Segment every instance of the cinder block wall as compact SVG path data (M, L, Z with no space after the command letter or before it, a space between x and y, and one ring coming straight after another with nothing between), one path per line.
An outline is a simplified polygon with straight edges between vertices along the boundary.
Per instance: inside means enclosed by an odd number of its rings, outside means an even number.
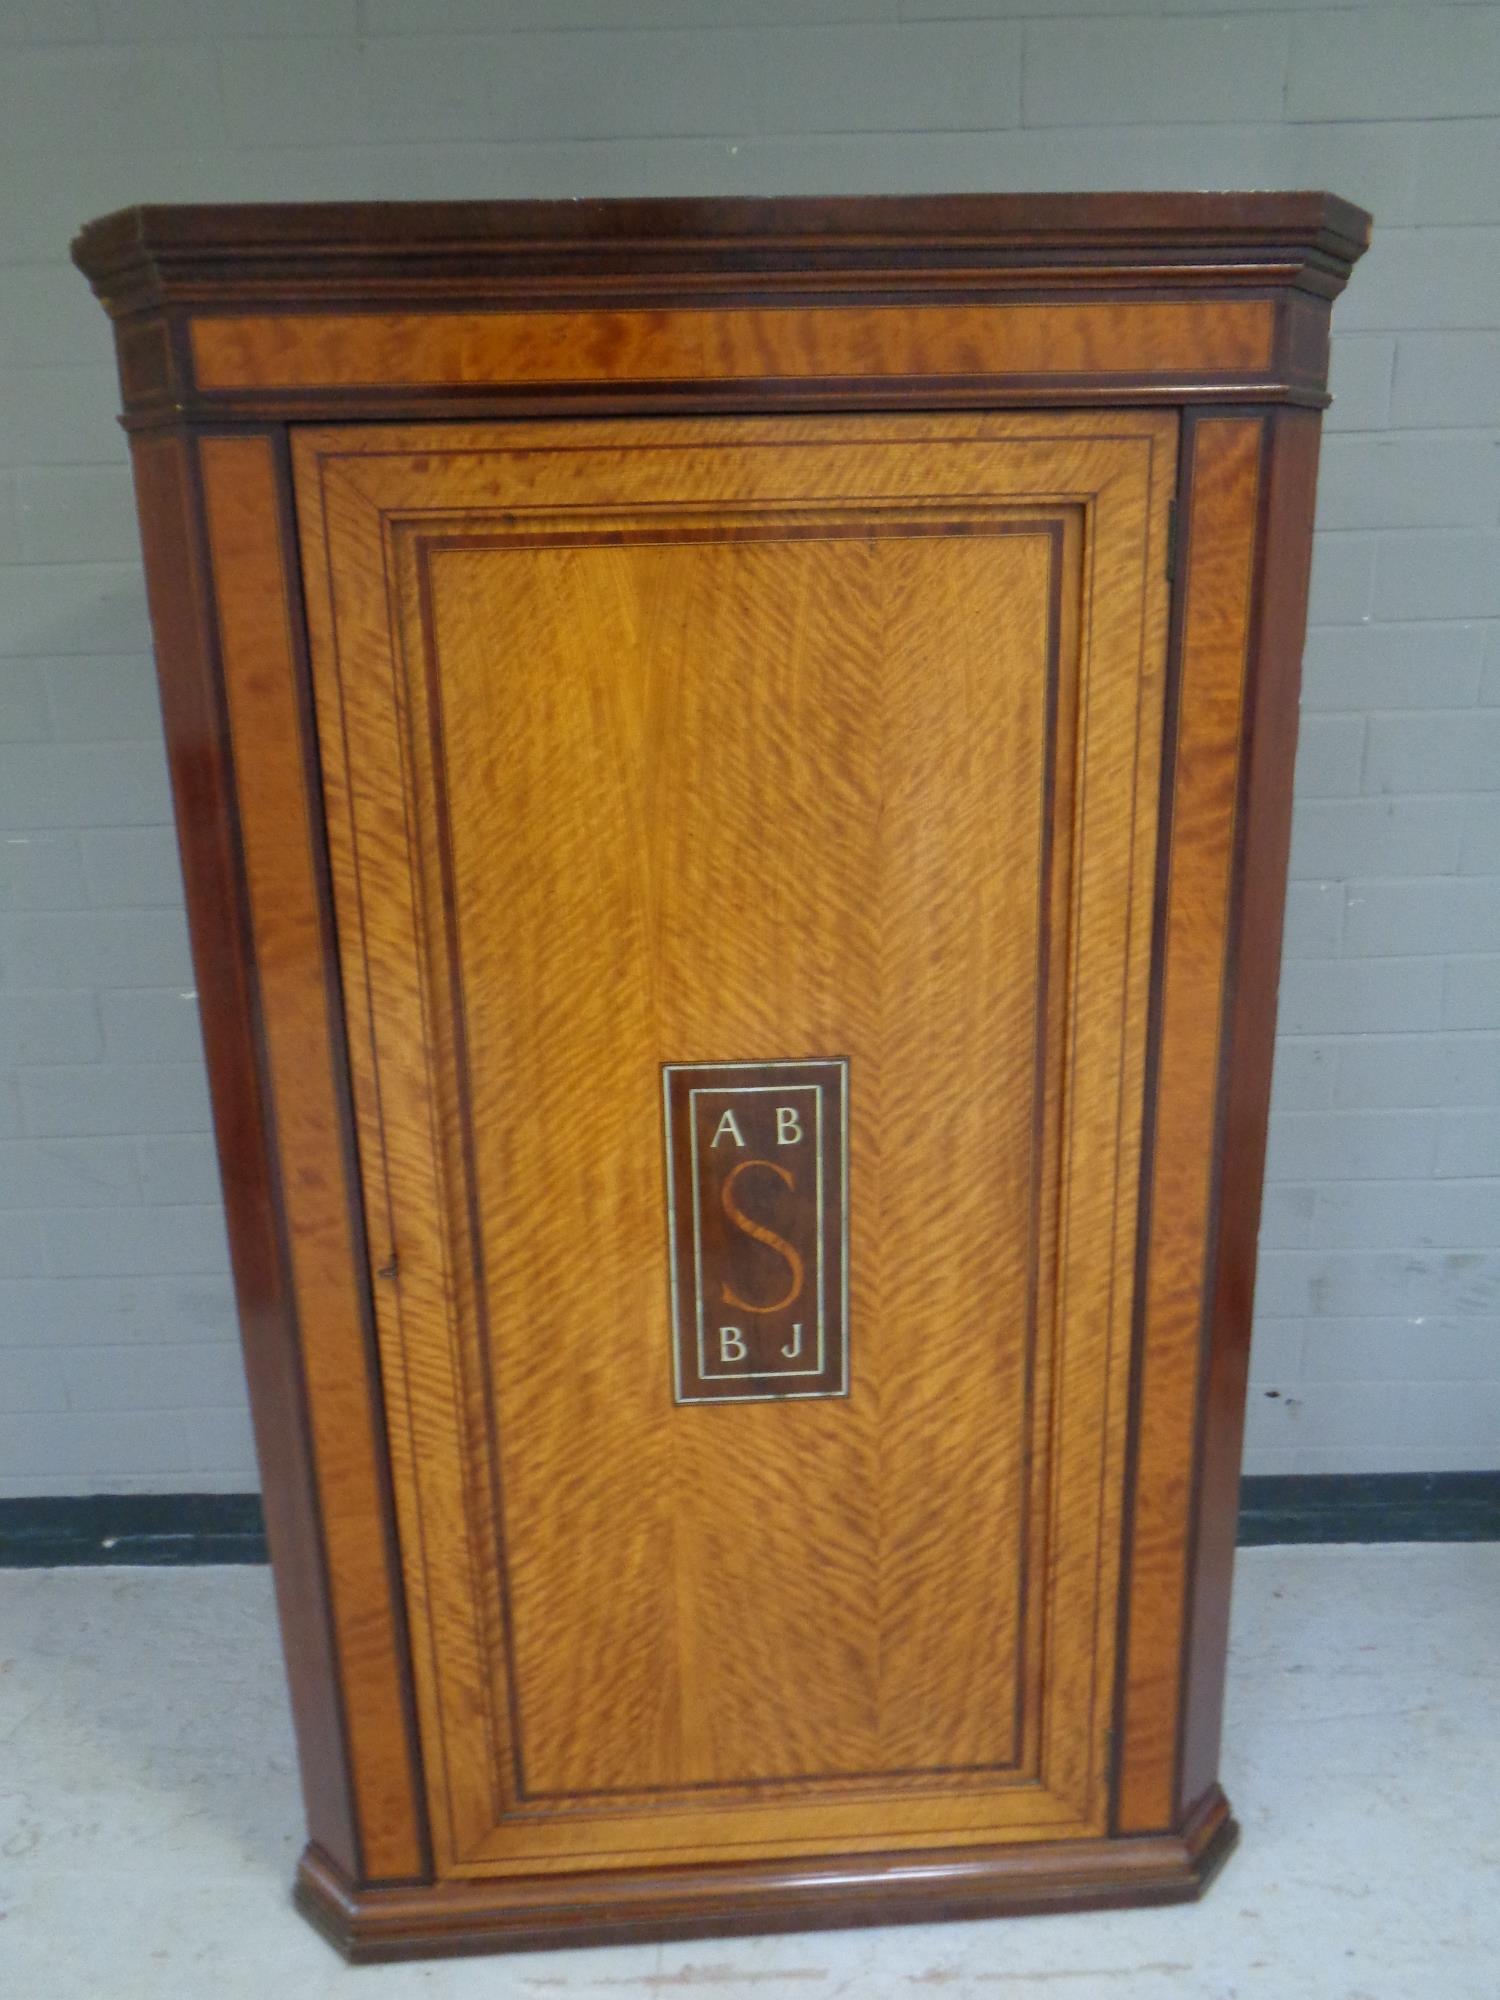
M253 1483L135 538L105 322L65 257L70 233L89 215L136 200L1327 185L1375 210L1379 239L1338 311L1334 406L1324 465L1250 1430L1250 1468L1260 1471L1484 1468L1500 1446L1500 18L1496 5L1392 7L1120 0L3 0L0 30L0 880L0 1492L245 1488Z

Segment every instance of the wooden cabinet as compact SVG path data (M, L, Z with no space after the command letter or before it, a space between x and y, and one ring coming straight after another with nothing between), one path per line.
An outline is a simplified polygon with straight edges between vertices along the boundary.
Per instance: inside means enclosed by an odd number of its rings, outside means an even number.
M237 1280L311 1832L298 1897L353 1957L1174 1899L1196 1894L1234 1839L1215 1770L1327 307L1366 240L1367 217L1329 196L1266 195L136 210L91 225L76 252L116 319Z

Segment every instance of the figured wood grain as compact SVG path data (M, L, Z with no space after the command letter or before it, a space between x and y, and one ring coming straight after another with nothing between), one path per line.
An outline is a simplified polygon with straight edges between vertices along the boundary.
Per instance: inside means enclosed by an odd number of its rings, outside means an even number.
M264 438L212 438L199 446L231 743L237 761L239 820L265 1023L278 1166L291 1211L288 1249L331 1580L331 1604L355 1795L363 1873L371 1879L410 1879L426 1868L426 1843L406 1695L405 1647L382 1521L386 1506L367 1439L380 1414L372 1406L360 1290L349 1282L360 1255L346 1180L319 899L272 445Z
M575 1881L546 1878L444 1882L410 1889L364 1889L315 1851L302 1858L295 1897L309 1920L355 1963L554 1946L560 1937L581 1946L732 1935L766 1930L795 1931L1174 1903L1198 1898L1233 1848L1238 1830L1217 1787L1172 1835L1121 1840L1076 1840L993 1849L932 1849L917 1856L875 1855L863 1860L737 1862L705 1870L692 1867L610 1872L607 1895L586 1898Z
M606 310L567 315L538 312L199 316L189 326L196 384L203 391L393 385L595 383L952 376L1169 375L1207 366L1220 373L1250 373L1271 366L1276 311L1270 299L1197 302L1124 301L876 306Z
M1131 1239L1145 969L1154 814L1171 421L1129 418L622 426L308 435L298 447L313 628L344 943L370 983L372 1089L360 1091L362 1160L388 1206L401 1270L380 1311L413 1437L392 1452L426 1548L412 1582L425 1731L443 1745L445 1868L574 1868L602 1855L801 1851L1102 1826L1129 1288L1115 1246ZM672 1407L658 1101L661 1060L766 1059L837 1051L851 1058L854 1388L848 1404Z
M308 1831L330 1864L359 1877L362 1861L331 1615L326 1553L319 1523L317 1476L307 1434L307 1397L291 1294L254 970L254 938L244 897L235 796L202 520L196 446L190 437L167 434L134 440L132 458L164 726L232 1264Z
M1300 674L1311 560L1319 425L1307 416L1277 413L1267 420L1262 479L1261 568L1263 582L1246 671L1240 802L1237 809L1236 887L1229 942L1215 1220L1208 1270L1186 1639L1177 1810L1189 1813L1217 1782L1242 1439L1290 842Z
M1136 1474L1132 1506L1128 1625L1118 1769L1117 1822L1122 1832L1149 1833L1174 1824L1203 1340L1212 1230L1224 1007L1240 775L1243 698L1252 628L1263 427L1260 417L1195 419L1187 468L1186 568L1175 738L1170 748L1170 842L1164 879L1159 1055L1153 1120L1150 1213L1143 1291Z
M89 226L74 251L116 323L232 1248L311 1835L298 1900L344 1951L363 1957L1181 1898L1195 1894L1234 1838L1214 1773L1316 427L1326 388L1328 309L1368 239L1369 217L1325 194L1270 194L136 208ZM731 922L820 900L818 867L756 869L816 833L842 914L821 960L810 922L793 935L788 990L811 1034L852 1022L882 1101L862 1104L853 1430L751 1458L722 1427L683 1471L649 1419L651 1324L634 1374L568 1319L540 1360L578 1393L532 1386L520 1280L592 1308L580 1269L663 1317L621 1270L634 1121L601 1105L607 1152L548 1153L531 1132L507 1004L544 980L548 874L529 834L563 835L554 805L520 822L466 708L510 662L486 650L524 620L534 650L592 710L556 716L563 763L526 737L519 769L544 791L594 771L613 847L572 834L553 896L584 978L555 996L558 1031L601 1016L588 976L652 1033L674 1004L775 1024ZM361 1623L367 1589L383 1635L407 1620L432 1847L407 1886L373 1880L361 1839L369 1772L395 1774L393 1742L350 1724L384 1644ZM1010 1148L991 1175L948 1176L903 1063L919 1054L951 1082L966 1033L1012 1082L1003 1103L982 1071L978 1106ZM733 874L648 783L670 761L669 696L715 729L703 791L753 851ZM1034 668L1041 540L1050 541L1048 801L1038 820L985 778L991 762L1028 788L1037 762L1035 705L1004 715L988 665ZM468 811L515 836L498 858L508 898L534 904L519 947L479 857L445 837L453 657ZM549 1196L506 1171L525 1150L578 1168L608 1200L574 1204L577 1266L518 1244L513 1217L545 1237ZM751 693L773 769L749 783L719 665L767 674L760 636L781 646L790 715ZM1170 689L1162 687L1165 511L1177 410L1187 439ZM1015 901L966 928L954 851L992 858ZM296 583L306 594L321 771L296 796L307 725ZM957 1005L942 964L1011 974L1032 931L1027 982ZM718 653L698 656L649 576L669 567ZM948 1224L963 1254L897 1259L888 1230ZM606 1644L661 1610L651 1685ZM621 1598L580 1612L576 1661L548 1573ZM339 1160L285 1173L283 1127L304 1167L330 1100L344 1128ZM320 423L296 440L303 577L293 576L284 425ZM208 430L221 467L211 565L195 437ZM802 736L822 749L819 796L782 802ZM607 1461L616 1407L643 1443L634 1481ZM970 1476L943 1430L954 1400L994 1492ZM799 1509L831 1550L828 1593L811 1591ZM937 717L898 663L928 645L927 596ZM555 643L561 613L615 649L607 662ZM318 819L329 838L340 962L331 968ZM945 1312L983 1330L973 1386ZM911 1363L892 1306L921 1320L931 1367ZM551 1467L513 1504L511 1446ZM693 582L712 567L756 598L722 605ZM1245 675L1234 760L1226 693L1237 643ZM927 1160L931 1188L903 1180L890 1133ZM232 649L241 716L230 739L219 640ZM362 1207L339 1229L330 1189L357 1181ZM532 564L510 614L488 581ZM321 1040L307 995L316 952L327 984ZM998 611L1015 629L986 654L975 622ZM401 1600L390 1583L387 1481L399 1531ZM1013 517L1004 592L984 561ZM701 967L662 921L712 937ZM260 859L241 853L240 773ZM370 1294L378 1355L351 1333ZM1001 1760L894 1771L897 1757ZM1005 744L956 726L969 701ZM664 854L681 880L675 898L651 887ZM1029 1208L1015 1156L1026 1099ZM1253 503L1245 437L1264 430ZM309 852L323 933L305 920ZM600 1532L613 1566L567 1539ZM1231 634L1247 567L1254 612ZM887 1774L852 1774L873 1743Z

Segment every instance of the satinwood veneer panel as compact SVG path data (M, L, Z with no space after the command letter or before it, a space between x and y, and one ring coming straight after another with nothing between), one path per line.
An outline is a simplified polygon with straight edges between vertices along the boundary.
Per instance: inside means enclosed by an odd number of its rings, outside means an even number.
M1165 552L1176 422L1140 416L776 421L308 433L295 446L344 961L371 990L361 1141L369 1203L391 1232L380 1328L412 1425L409 1595L429 1633L433 1806L456 1868L643 1860L1103 1830L1112 1623L1166 612ZM851 1376L847 1398L694 1408L673 1402L660 1129L661 1065L835 1058L848 1061Z

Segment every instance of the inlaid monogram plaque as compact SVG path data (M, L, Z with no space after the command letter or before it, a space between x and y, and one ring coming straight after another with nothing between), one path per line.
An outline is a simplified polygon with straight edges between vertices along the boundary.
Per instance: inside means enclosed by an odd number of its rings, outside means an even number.
M679 1403L843 1396L848 1390L847 1307L847 1061L839 1059L753 1063L668 1064L663 1073L675 1397Z

